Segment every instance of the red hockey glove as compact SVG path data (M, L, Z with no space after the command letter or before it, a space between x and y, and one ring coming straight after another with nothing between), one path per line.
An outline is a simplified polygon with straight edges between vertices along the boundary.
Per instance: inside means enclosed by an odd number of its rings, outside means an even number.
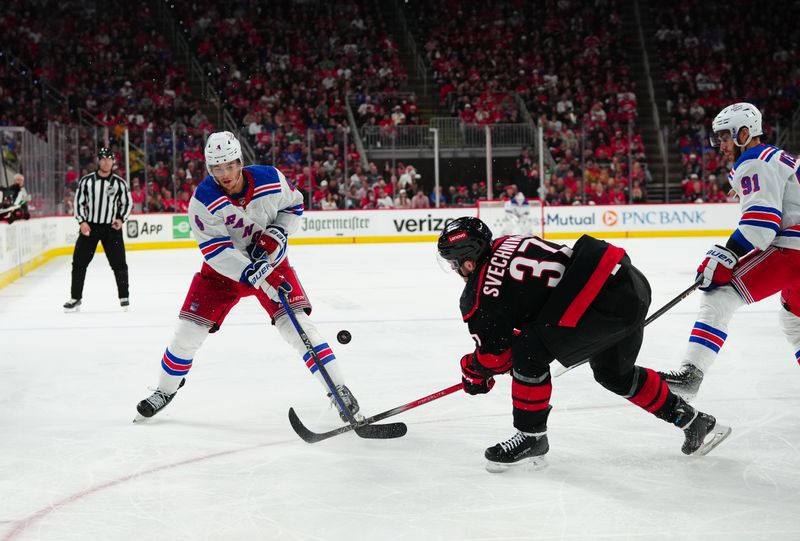
M464 391L471 395L482 394L488 393L493 387L495 383L494 378L488 373L475 361L473 352L463 356L460 361L462 374L462 379Z
M703 280L700 289L704 291L708 291L731 282L734 268L738 262L738 256L727 248L717 245L713 245L708 251L705 258L697 269L698 277L702 276Z
M292 291L292 285L286 280L285 276L275 269L274 271L267 275L260 286L271 300L280 303L280 299L278 294L278 290L282 291L286 295Z
M269 261L273 266L277 266L286 258L288 238L281 227L274 225L268 225L257 239L248 247L248 252L252 260L265 259Z
M277 270L264 259L260 259L252 263L243 271L241 281L248 283L255 288L259 287L264 290L268 297L275 302L279 302L278 290L280 289L286 294L292 292L292 286L286 279L284 275Z

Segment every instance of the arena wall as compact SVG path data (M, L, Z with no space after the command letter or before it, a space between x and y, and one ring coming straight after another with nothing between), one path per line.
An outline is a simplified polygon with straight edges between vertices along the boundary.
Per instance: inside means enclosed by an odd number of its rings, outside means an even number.
M738 222L740 211L739 204L677 204L667 205L545 207L545 237L552 240L575 239L585 233L608 239L629 237L728 236ZM374 243L403 242L433 242L447 222L460 216L477 214L477 208L448 208L442 209L396 210L310 211L303 215L300 230L290 238L290 244ZM71 255L78 231L77 225L72 217L48 217L0 225L0 289L54 257ZM128 250L142 250L196 247L186 215L172 214L134 214L125 224L125 242ZM490 228L500 225L490 223Z

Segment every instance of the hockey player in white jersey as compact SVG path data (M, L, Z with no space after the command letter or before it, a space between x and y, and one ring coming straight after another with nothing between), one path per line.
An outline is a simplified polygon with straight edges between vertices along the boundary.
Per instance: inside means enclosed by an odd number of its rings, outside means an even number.
M781 328L794 349L796 359L800 360L800 269L800 173L796 159L784 150L761 143L762 115L756 107L748 103L737 103L724 108L712 122L712 145L718 146L729 162L736 162L727 179L740 200L742 214L737 228L724 244L711 246L697 270L704 291L699 314L691 332L680 371L661 374L673 391L689 399L695 396L703 379L726 340L729 321L737 309L780 292L782 308L779 316Z
M138 419L152 417L171 402L192 366L195 355L208 335L218 330L227 314L245 296L255 296L267 312L283 339L293 347L330 394L328 387L279 300L278 289L282 290L292 310L337 389L345 405L354 416L359 410L358 403L344 383L331 348L308 317L311 305L287 257L287 238L298 229L304 208L302 196L277 168L269 166L243 166L240 143L231 132L216 132L209 136L205 149L206 166L209 174L198 186L191 199L188 212L192 230L205 260L200 271L195 274L180 313L174 335L162 357L158 387L152 395L137 404ZM348 417L336 406L343 421Z
M531 206L522 192L517 192L514 197L504 202L504 221L501 235L530 235L533 231Z

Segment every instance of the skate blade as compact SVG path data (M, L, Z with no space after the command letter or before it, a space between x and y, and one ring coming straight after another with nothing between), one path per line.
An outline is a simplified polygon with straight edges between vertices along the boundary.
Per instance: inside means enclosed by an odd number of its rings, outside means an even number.
M703 444L692 454L702 456L707 454L726 439L731 434L732 428L724 425L716 424L714 429L707 435Z
M75 307L77 308L66 308L64 309L64 313L77 313L80 311L80 307Z
M491 461L487 461L485 468L488 473L502 473L509 470L524 471L537 471L546 467L547 463L544 456L535 456L512 463L500 463Z

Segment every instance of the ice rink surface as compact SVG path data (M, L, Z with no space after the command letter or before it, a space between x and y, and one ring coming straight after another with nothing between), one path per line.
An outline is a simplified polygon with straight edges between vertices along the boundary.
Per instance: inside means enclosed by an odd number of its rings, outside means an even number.
M70 257L59 257L0 291L0 540L135 540L148 539L201 540L523 540L800 540L800 368L778 327L777 297L741 310L733 319L728 340L694 404L734 427L732 436L705 458L681 455L682 433L598 386L585 366L555 379L549 428L551 449L545 469L489 474L484 469L483 449L511 436L510 378L502 376L491 394L473 397L459 392L392 418L408 423L408 435L395 441L363 440L351 433L309 446L288 426L287 411L291 405L310 428L321 431L340 425L319 384L271 326L258 304L248 298L232 311L220 332L210 336L197 356L187 382L169 407L147 424L132 424L136 403L151 393L189 281L202 262L198 250L128 252L131 280L131 310L125 314L118 308L113 276L102 253L90 265L82 313L63 314L61 307L69 291ZM436 266L433 244L291 246L290 256L314 305L313 317L333 347L364 413L371 416L460 382L458 359L473 347L457 309L462 283ZM715 238L618 240L652 282L654 311L693 282L695 265ZM697 292L647 328L639 364L656 368L678 367L702 292ZM353 332L350 345L335 344L335 333L342 328Z

